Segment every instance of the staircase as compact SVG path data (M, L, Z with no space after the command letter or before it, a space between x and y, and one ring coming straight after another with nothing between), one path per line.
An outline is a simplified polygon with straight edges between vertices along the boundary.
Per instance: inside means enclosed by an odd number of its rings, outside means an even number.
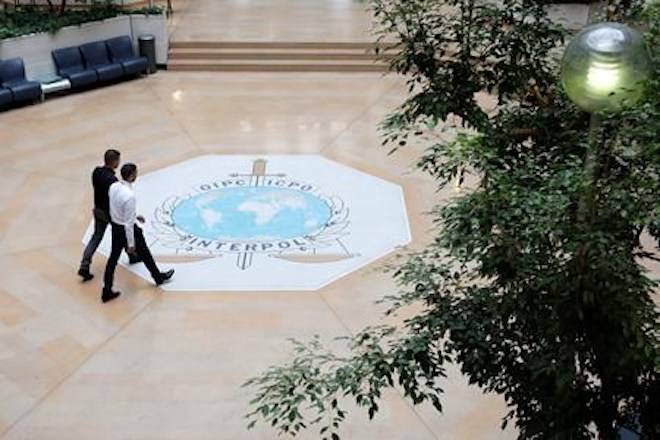
M385 43L353 43L269 42L242 42L178 41L170 43L168 70L177 71L215 71L238 72L385 72L388 68L387 60L397 53L391 46ZM382 51L379 55L375 54L377 48Z

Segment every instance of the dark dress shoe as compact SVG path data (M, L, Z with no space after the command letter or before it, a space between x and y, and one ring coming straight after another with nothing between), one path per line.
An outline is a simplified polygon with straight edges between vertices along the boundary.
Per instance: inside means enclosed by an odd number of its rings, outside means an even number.
M83 282L86 282L94 278L94 275L89 272L89 270L81 269L79 269L78 274L82 279Z
M102 295L102 303L106 303L120 296L121 293L118 291L113 291L104 289Z
M130 255L129 253L129 264L132 265L142 262L144 260L138 255Z
M161 285L170 281L173 276L175 272L174 268L169 270L161 273L160 276L156 281L156 285Z

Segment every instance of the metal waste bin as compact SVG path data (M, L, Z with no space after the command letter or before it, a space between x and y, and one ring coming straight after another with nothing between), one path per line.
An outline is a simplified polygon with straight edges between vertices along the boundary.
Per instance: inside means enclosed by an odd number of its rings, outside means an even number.
M143 34L138 37L139 51L140 55L146 57L148 61L147 72L151 74L155 73L157 69L155 39L154 35L148 34Z

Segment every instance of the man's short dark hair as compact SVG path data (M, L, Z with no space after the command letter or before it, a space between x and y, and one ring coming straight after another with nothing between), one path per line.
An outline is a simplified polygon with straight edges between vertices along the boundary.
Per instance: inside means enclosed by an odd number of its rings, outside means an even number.
M137 173L137 167L135 164L131 163L125 163L121 168L120 172L123 179L126 180Z
M114 149L108 149L104 154L104 161L105 165L110 165L115 163L119 161L120 157L120 153L118 150Z

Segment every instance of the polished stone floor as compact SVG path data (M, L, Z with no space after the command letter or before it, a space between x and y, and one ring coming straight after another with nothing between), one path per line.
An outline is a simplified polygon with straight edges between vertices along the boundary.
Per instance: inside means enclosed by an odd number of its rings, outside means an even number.
M99 300L100 281L81 284L75 274L81 250L80 238L89 220L91 197L88 174L106 147L114 145L123 151L123 159L138 162L146 173L207 153L316 153L399 184L404 188L415 247L428 240L429 220L422 213L442 197L428 178L410 170L418 151L408 150L388 157L380 145L376 125L403 97L403 87L396 79L373 74L344 75L316 74L190 74L161 72L154 76L67 97L0 114L0 158L4 165L0 178L0 431L5 439L211 439L273 439L276 435L265 426L246 433L243 417L250 397L240 384L269 365L287 358L287 338L319 334L326 338L348 334L380 319L380 308L372 303L394 288L390 279L379 270L382 259L313 294L286 292L199 294L164 293L122 268L117 272L117 287L125 293L119 300L104 306ZM479 439L512 438L512 433L498 433L498 419L504 411L501 401L469 388L456 374L448 380L446 415L440 417L427 407L413 408L395 392L388 393L382 412L372 423L356 411L344 428L345 439ZM92 267L97 276L103 269L104 258L98 255ZM318 438L313 431L303 438Z
M372 33L373 23L368 0L206 0L173 0L174 13L171 19L172 40L180 41L307 42L370 42L374 40ZM548 9L552 18L571 29L580 29L587 22L589 11L588 5L573 3L566 5L551 5Z
M268 42L272 41L285 42L363 42L374 40L370 33L371 25L371 16L368 10L368 2L360 0L331 0L327 1L307 0L174 0L173 30L172 39L178 41L200 40L249 41Z

